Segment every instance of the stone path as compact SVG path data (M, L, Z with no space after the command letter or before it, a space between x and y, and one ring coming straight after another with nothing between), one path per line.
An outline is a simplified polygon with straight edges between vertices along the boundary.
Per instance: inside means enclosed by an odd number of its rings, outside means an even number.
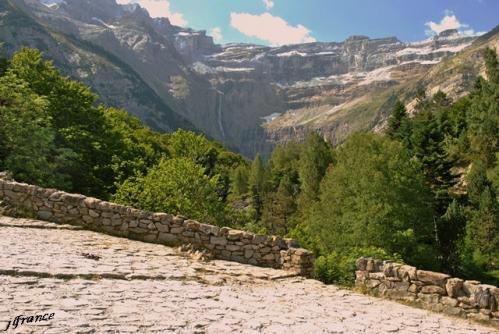
M113 237L71 227L29 220L0 217L0 331L6 328L8 321L19 315L55 313L54 320L19 327L6 333L239 333L472 333L499 333L491 328L391 302L365 296L332 286L326 286L316 281L290 276L287 272L222 261L198 262L172 248Z

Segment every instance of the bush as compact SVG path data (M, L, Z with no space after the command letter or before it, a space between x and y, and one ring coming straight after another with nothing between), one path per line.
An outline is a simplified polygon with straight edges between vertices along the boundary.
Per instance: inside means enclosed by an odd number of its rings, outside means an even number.
M353 248L346 252L341 252L341 253L334 251L328 255L317 258L315 262L314 274L317 279L327 284L336 284L349 287L354 285L356 267L355 263L357 259L364 256L387 260L393 260L399 262L403 262L402 258L397 254L390 254L383 249L374 247L368 247L364 248Z
M205 169L186 158L163 159L158 164L150 169L146 175L140 175L129 179L119 186L113 200L121 204L130 205L141 209L158 212L165 212L173 214L181 214L204 223L219 225L225 225L225 205L217 193L217 176L210 178L204 174Z

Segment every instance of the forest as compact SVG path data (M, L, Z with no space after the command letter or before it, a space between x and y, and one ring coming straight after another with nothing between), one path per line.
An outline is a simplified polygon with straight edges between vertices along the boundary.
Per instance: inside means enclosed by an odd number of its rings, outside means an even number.
M446 272L459 277L476 279L498 285L499 281L499 158L498 143L499 107L499 68L496 51L485 49L486 76L479 78L468 95L452 102L442 91L428 97L423 86L416 92L417 106L409 112L401 101L396 103L383 134L355 133L339 146L333 147L317 133L310 133L303 142L293 142L276 147L266 162L259 156L250 161L197 133L183 130L165 134L154 132L124 110L102 104L97 96L87 86L64 75L36 49L24 48L8 59L0 59L0 171L8 171L16 180L96 197L148 210L180 214L206 223L243 229L259 233L293 237L316 254L315 276L325 282L351 286L354 278L354 261L361 256L373 256L400 261L426 269Z

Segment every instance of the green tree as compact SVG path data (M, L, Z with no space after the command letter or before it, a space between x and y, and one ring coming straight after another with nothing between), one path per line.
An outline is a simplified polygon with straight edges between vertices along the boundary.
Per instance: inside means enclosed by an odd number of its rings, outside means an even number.
M17 180L49 187L59 186L64 189L67 181L64 175L60 173L58 169L62 161L57 160L57 152L54 142L55 133L51 125L51 118L47 110L47 100L29 89L28 84L11 73L0 78L0 169L8 169Z
M114 185L114 180L112 166L111 142L112 138L109 134L110 129L106 126L102 109L93 107L97 97L83 84L61 76L51 61L44 61L41 53L35 49L22 49L13 56L9 65L8 72L29 84L29 88L37 94L46 98L47 102L47 110L50 115L55 131L55 145L59 148L64 149L64 154L71 153L71 159L63 159L66 163L62 170L64 174L70 175L72 183L72 191L103 198L107 198Z
M451 169L454 163L450 158L446 150L445 150L443 133L439 127L435 115L430 111L426 110L417 115L413 122L411 140L411 147L415 158L421 163L426 181L434 195L434 203L435 211L438 217L443 215L451 201L449 190L455 183L455 178L451 173Z
M497 57L497 53L495 49L490 48L486 48L483 52L484 52L485 63L487 72L488 81L493 84L499 84L499 63Z
M266 174L264 165L260 155L257 154L251 166L249 178L249 186L252 200L252 204L255 210L257 220L261 217L263 206L263 200L265 193Z
M480 195L480 199L478 209L473 212L471 221L467 224L467 246L473 250L474 260L479 264L483 264L487 269L491 269L498 265L497 261L499 254L499 213L496 196L488 185Z
M210 178L205 175L205 169L188 158L174 158L172 159L161 159L159 164L150 169L146 175L133 177L124 182L117 190L113 198L116 202L151 211L179 214L211 224L225 225L225 205L220 199L217 192L217 177Z
M371 246L384 248L389 252L400 252L405 259L417 263L428 262L431 257L432 211L430 194L423 181L423 177L418 166L413 163L408 152L401 144L379 136L370 134L354 135L338 150L336 164L326 175L322 183L320 200L305 223L309 226L308 231L314 234L323 255L333 250L342 252L352 247L367 247ZM423 256L423 251L431 252Z
M388 120L388 128L386 132L388 136L392 139L398 140L407 144L407 139L410 135L410 124L405 106L400 100L397 100L394 107L391 115Z
M317 133L313 132L307 136L303 145L302 153L299 162L300 193L299 200L300 207L304 209L309 206L314 202L318 200L319 196L320 184L326 172L328 167L332 162L332 153L330 145Z
M110 137L109 154L112 155L112 167L116 184L120 184L130 177L139 174L145 174L147 170L158 163L161 158L169 156L169 141L167 135L157 133L144 126L138 118L130 116L126 111L114 108L106 108L102 110L106 124L106 127L110 128L108 135Z
M246 166L242 165L234 169L232 173L232 183L231 181L232 189L232 193L238 196L244 195L244 194L248 193L249 187L248 188L249 176L248 169Z
M172 157L185 157L190 159L195 163L205 167L207 175L211 175L215 168L218 153L213 144L208 141L204 135L197 134L191 131L179 130L169 136L169 146Z
M440 239L439 249L442 259L442 265L445 270L453 274L458 274L460 269L460 252L464 238L467 219L464 208L454 199L449 206L446 212L441 219L439 241Z
M296 185L292 183L290 179L286 174L281 180L278 188L276 192L269 193L264 204L262 216L262 223L266 228L267 233L281 235L285 235L293 228L292 217L295 212L297 207L295 198L297 193L297 189Z

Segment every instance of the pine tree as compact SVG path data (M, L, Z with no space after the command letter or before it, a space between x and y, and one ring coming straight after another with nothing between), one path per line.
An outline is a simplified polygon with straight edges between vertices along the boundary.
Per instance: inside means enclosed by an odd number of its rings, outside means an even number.
M261 158L260 154L257 154L251 166L249 178L249 188L252 198L252 204L255 210L257 220L261 217L263 206L263 201L265 189L265 170L263 162Z
M247 193L249 188L248 186L249 178L248 171L246 166L239 166L233 171L232 176L232 193L238 196L243 195Z
M314 132L308 135L303 146L303 151L299 163L299 169L300 187L301 191L299 201L300 207L304 208L308 207L319 198L319 193L320 183L324 176L328 167L332 161L331 149L328 143L317 133Z
M495 155L499 148L499 116L499 83L497 77L498 68L496 53L489 49L485 53L486 59L488 82L480 77L474 88L472 95L472 102L468 114L468 133L471 149L475 159L479 159L486 163L487 168L492 167L495 161Z
M460 263L459 252L459 247L461 246L465 231L467 219L463 207L454 199L448 207L446 212L439 221L440 223L438 231L440 244L439 243L441 258L442 256L442 265L445 271L454 274L458 272Z
M484 55L487 73L488 81L493 84L499 84L499 63L497 58L497 54L495 50L490 48L486 48L484 51Z
M478 209L472 213L472 218L467 227L467 237L468 247L471 247L476 255L476 251L485 258L485 263L486 268L490 269L497 265L497 261L499 254L499 212L496 197L491 188L488 185L481 194Z
M451 173L453 162L450 158L444 147L444 137L442 132L438 125L436 118L431 111L427 110L417 115L412 125L413 129L411 137L411 144L413 153L416 159L421 163L427 184L431 189L434 195L434 206L438 218L446 212L447 208L451 201L449 193L449 189L457 182Z
M388 120L388 128L386 132L389 137L395 140L403 141L407 145L407 140L410 135L410 124L408 118L407 112L404 104L399 100L397 100L390 117Z
M296 193L296 185L292 183L290 179L286 174L281 180L277 191L267 194L262 215L262 222L269 234L285 235L294 227L291 219L296 210L296 203L295 199Z

